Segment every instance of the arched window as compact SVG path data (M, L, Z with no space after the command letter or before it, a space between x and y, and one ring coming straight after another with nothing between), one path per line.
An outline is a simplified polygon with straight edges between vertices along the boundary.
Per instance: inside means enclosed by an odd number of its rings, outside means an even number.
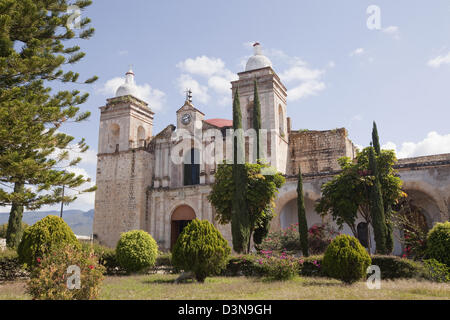
M117 152L119 151L120 137L120 126L117 124L113 124L110 126L109 135L109 150L113 152Z
M146 135L145 130L142 126L139 126L138 129L137 134L137 138L138 146L141 147L145 146Z
M191 150L185 153L184 160L184 185L186 186L191 185L195 185L200 183L200 154L198 150L196 149L191 149Z
M279 105L278 116L279 114L279 134L282 136L286 135L285 134L284 122L284 118L283 109L281 105Z

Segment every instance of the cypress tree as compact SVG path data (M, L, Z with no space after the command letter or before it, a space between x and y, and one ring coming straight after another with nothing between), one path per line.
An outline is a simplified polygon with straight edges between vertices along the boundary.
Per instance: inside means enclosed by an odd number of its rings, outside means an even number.
M260 141L261 119L261 107L257 86L257 81L255 78L254 83L254 95L253 116L253 128L255 129L256 133L256 143L255 158L256 162L261 159Z
M379 156L381 154L381 150L380 146L378 133L377 128L375 121L373 122L372 139L373 146L374 148L377 156Z
M246 253L250 239L250 225L246 199L246 184L247 186L245 167L245 163L242 163L242 159L245 159L244 137L243 136L241 110L240 106L238 89L237 89L234 97L233 106L233 127L235 136L233 138L233 181L234 187L231 225L233 248L237 253Z
M308 242L308 230L304 200L303 189L302 175L300 165L299 166L298 180L297 193L298 219L299 227L299 233L302 252L305 257L309 257Z
M379 180L379 176L377 168L376 160L373 147L371 147L369 154L369 165L372 175L374 178L374 182L370 189L370 209L372 224L374 232L374 236L376 244L376 253L382 254L386 254L387 251L386 246L387 229L386 224L381 187Z
M392 210L391 205L385 202L384 209L386 222L386 253L390 254L393 250L394 244L393 229L392 220L391 222ZM381 149L380 145L378 132L376 124L374 120L373 124L372 137L372 143L375 150L376 156L381 156ZM378 177L381 179L381 176Z

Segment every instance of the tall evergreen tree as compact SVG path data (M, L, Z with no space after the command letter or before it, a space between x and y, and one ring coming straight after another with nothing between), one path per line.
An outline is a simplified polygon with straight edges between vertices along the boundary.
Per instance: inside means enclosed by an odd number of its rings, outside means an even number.
M303 256L307 257L309 256L308 241L308 229L306 215L305 205L304 201L303 188L302 175L300 165L299 166L298 180L297 193L298 219L299 232L300 240Z
M233 179L234 187L232 211L231 224L233 248L236 252L242 253L246 253L248 249L248 244L250 240L250 220L247 208L246 195L247 176L245 168L245 156L244 137L242 127L242 119L238 89L236 89L233 104L233 127L234 131L233 146Z
M374 149L375 148L371 147L369 153L369 167L371 171L371 175L373 176L373 184L370 189L370 209L372 224L374 231L374 236L376 244L376 252L380 254L387 254L386 244L386 240L387 230L385 217L384 210L383 199L382 195L381 188L375 155Z
M257 81L255 78L254 83L254 91L253 112L253 127L256 132L256 139L255 158L255 162L261 159L262 154L261 153L260 139L261 121L261 106L258 91L257 85Z
M373 122L372 139L373 146L374 148L377 156L379 156L381 153L381 148L380 146L378 133L377 128L375 121Z
M384 201L384 208L386 223L386 253L392 253L394 246L393 225L392 221L392 217L393 211L391 205L386 201ZM381 149L380 145L378 132L376 124L374 120L373 124L372 137L372 143L377 157L381 156ZM381 176L378 177L381 179Z
M64 185L68 188L77 188L89 179L61 170L77 164L82 158L70 160L68 149L73 148L82 153L88 148L82 139L77 146L70 144L74 138L59 131L62 124L70 122L79 122L89 118L90 112L80 113L77 106L85 102L89 94L81 94L76 90L59 92L51 96L51 89L44 87L44 81L54 81L78 83L79 74L69 70L63 71L66 66L77 62L85 56L78 46L65 47L62 42L73 39L88 39L93 33L93 28L87 28L90 21L87 17L81 20L76 31L69 24L72 14L68 9L72 4L82 9L90 5L91 0L26 0L20 1L6 0L0 2L0 199L0 206L11 206L7 235L8 246L15 247L22 236L21 223L24 207L33 210L45 205L63 201L67 203L73 201L77 197L66 195L63 199L61 186ZM98 77L92 77L83 83L93 83Z

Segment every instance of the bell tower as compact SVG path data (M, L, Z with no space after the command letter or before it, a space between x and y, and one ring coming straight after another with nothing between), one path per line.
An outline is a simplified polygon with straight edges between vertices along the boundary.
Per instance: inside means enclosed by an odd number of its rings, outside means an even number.
M267 147L265 153L265 157L279 172L286 173L288 146L288 140L287 119L286 115L287 107L287 89L282 83L279 77L273 69L271 61L263 55L260 44L257 42L253 45L254 49L254 55L250 57L246 65L245 71L238 73L239 79L231 82L233 99L237 88L239 92L243 126L244 132L253 127L253 118L254 80L257 81L258 90L261 107L261 128L267 131Z
M126 81L117 89L115 97L108 99L106 105L100 108L100 122L96 180L97 188L95 199L95 208L93 232L95 237L99 242L108 246L115 247L121 232L137 229L145 229L146 223L145 199L147 186L151 185L153 166L151 156L146 147L152 136L153 120L153 113L146 102L140 99L134 80L134 72L130 69L126 74Z

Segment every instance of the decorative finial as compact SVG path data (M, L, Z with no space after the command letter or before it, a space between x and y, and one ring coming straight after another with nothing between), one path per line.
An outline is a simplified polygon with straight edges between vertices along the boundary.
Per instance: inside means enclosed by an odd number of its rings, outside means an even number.
M126 74L126 75L131 74L135 75L134 74L134 73L132 69L133 69L133 65L131 63L129 66L129 70Z
M259 42L255 42L253 45L254 49L254 55L262 55L261 46Z
M192 103L192 93L191 89L186 89L185 94L186 92L186 101L189 101L187 102Z

